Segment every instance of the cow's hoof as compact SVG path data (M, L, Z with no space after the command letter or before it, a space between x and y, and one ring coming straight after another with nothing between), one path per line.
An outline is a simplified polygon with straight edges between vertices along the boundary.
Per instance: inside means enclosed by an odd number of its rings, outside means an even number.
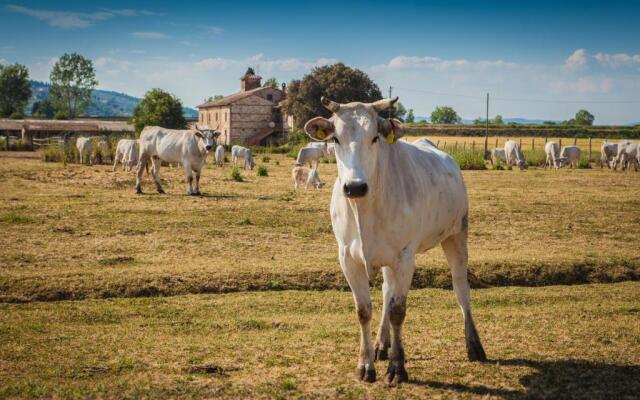
M137 186L136 187L135 191L137 195L138 194L142 194L143 193L141 189L141 187Z
M401 383L408 381L408 374L403 364L398 362L393 362L392 360L389 364L387 371L387 381L390 386L396 386Z
M468 360L471 362L486 362L487 358L484 350L480 342L473 343L473 342L469 344L467 351L468 355Z
M388 348L384 346L376 345L375 348L375 360L378 361L378 360L383 361L388 360Z
M365 382L372 383L376 381L376 373L375 368L371 367L367 368L363 365L357 367L356 372L356 377L357 379Z

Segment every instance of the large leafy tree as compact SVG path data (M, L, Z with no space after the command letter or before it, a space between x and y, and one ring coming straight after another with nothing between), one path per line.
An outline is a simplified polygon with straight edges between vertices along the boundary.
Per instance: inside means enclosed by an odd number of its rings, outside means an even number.
M414 123L415 121L414 111L413 109L409 109L406 115L404 122L409 123Z
M92 61L76 53L65 54L56 62L51 73L50 78L52 85L49 91L51 101L56 111L56 116L60 118L75 118L83 113L89 105L91 100L91 93L98 83L95 76L95 71Z
M173 95L161 89L156 88L147 92L144 97L134 110L131 121L134 126L137 133L140 133L145 126L154 125L172 129L181 129L186 127L186 121L183 115L183 107L181 101Z
M595 118L589 111L582 109L576 113L576 114L572 122L576 125L591 126L592 126L595 119Z
M438 106L431 114L431 123L438 124L456 124L461 123L461 119L453 108L449 106Z
M49 99L45 99L43 100L34 102L33 107L32 105L31 115L35 117L53 118L54 114L54 110L52 105Z
M278 87L278 82L276 78L275 77L271 77L264 82L262 86L265 87L279 88Z
M294 116L295 124L300 128L308 120L316 116L329 117L331 113L322 106L320 102L321 96L325 96L334 101L344 103L356 101L371 102L381 99L382 95L377 85L370 79L366 73L360 70L351 68L341 63L332 65L317 67L300 80L294 80L288 85L287 96L287 113Z
M23 116L25 108L32 92L30 83L28 70L24 65L16 64L4 66L0 65L0 117L5 117L19 118Z

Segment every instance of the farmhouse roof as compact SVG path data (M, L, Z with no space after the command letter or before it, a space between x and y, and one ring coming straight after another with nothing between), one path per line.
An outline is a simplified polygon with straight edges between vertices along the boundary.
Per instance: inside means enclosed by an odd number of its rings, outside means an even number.
M197 108L205 108L221 106L225 106L245 98L256 94L262 91L269 89L279 90L279 89L268 87L260 87L255 89L244 91L238 92L227 96L221 99L210 101L197 106Z

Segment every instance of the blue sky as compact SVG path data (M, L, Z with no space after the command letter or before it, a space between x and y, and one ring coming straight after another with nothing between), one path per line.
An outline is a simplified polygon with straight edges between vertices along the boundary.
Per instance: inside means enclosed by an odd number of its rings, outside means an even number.
M465 118L471 119L484 114L484 92L492 93L491 115L557 120L570 118L581 107L594 112L597 124L640 122L640 2L622 1L593 2L587 1L526 2L522 1L350 2L346 1L302 2L231 1L215 2L110 1L106 2L66 1L1 1L0 6L0 62L26 63L35 79L46 80L56 59L66 52L78 52L94 60L100 87L140 96L155 86L174 92L189 106L196 106L206 97L216 94L229 94L238 90L238 79L247 66L254 66L262 76L285 81L300 77L315 66L340 61L366 71L386 93L390 84L406 106L415 109L417 115L428 115L436 105L451 105Z

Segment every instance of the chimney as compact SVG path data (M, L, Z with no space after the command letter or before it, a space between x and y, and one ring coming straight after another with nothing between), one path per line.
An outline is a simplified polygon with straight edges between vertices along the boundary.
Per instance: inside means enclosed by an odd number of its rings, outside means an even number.
M252 90L261 87L261 78L259 75L251 74L246 74L240 79L241 81L241 92Z
M286 83L283 82L281 85L281 89L283 93L282 96L284 99L286 96Z

